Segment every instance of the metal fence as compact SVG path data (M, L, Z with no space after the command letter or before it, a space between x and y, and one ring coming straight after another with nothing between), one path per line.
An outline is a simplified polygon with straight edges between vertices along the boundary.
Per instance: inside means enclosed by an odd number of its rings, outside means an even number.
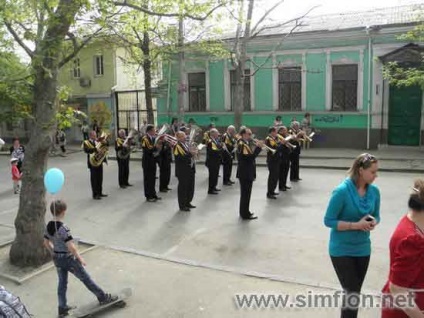
M133 91L129 91L115 92L116 112L116 125L119 132L120 129L124 129L128 132L131 128L140 131L143 125L143 122L147 121L147 112L145 98L145 94L144 90L135 90ZM153 110L156 123L156 98L153 98Z

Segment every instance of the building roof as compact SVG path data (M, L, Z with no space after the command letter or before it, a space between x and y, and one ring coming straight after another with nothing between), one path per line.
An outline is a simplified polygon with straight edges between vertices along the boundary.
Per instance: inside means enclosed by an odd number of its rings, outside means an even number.
M336 31L368 27L397 25L406 24L410 24L424 21L424 4L417 4L413 5L407 5L394 7L370 9L371 10L313 16L314 15L307 16L298 21L299 25L292 33L296 33L326 31ZM289 33L295 25L295 20L291 23L281 26L281 22L261 28L260 36L270 35L285 34Z

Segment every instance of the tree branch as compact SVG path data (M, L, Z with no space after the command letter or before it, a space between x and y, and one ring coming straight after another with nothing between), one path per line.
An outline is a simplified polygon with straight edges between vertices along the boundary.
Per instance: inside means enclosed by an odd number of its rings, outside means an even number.
M181 13L165 13L155 12L150 10L145 6L141 6L129 3L125 0L122 2L116 1L112 3L117 6L122 6L130 8L135 10L140 11L152 16L169 17L181 17ZM196 16L186 13L182 15L184 18L188 18L193 20L202 21L206 20L211 14L219 8L225 5L223 4L225 3L220 3L220 4L213 8L204 16Z
M255 33L257 29L260 25L269 15L273 11L285 1L283 0L281 0L279 1L264 13L264 14L258 21L252 29L251 32L253 34Z
M250 76L254 76L260 69L262 69L265 64L268 63L269 60L273 55L278 48L279 50L279 48L287 37L291 35L298 26L298 21L296 21L296 25L291 29L289 33L285 34L282 38L273 49L269 54L265 60L262 64L258 65L252 60L249 61L253 62L256 66L256 69L250 75Z
M297 22L300 20L307 16L307 15L319 6L314 6L306 12L306 13L299 17L294 18L285 22L275 25L269 26L265 26L259 29L259 30L252 34L250 38L252 39L257 36L263 31L277 28L290 24L294 22L296 23L296 28L302 25Z
M7 29L12 36L15 40L24 50L32 59L34 55L34 52L31 50L29 48L19 36L13 28L11 24L10 23L5 21L4 23Z
M74 47L74 49L72 53L71 53L63 59L63 60L59 62L58 67L60 68L73 59L81 50L83 48L100 32L103 28L101 27L92 34L85 39L79 46Z

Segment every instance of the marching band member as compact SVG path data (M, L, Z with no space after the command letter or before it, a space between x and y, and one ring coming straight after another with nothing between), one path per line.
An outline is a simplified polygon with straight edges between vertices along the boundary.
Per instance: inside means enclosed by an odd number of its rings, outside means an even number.
M173 150L173 152L175 159L175 167L176 175L178 179L178 199L179 207L181 211L189 212L191 208L195 208L195 206L191 204L194 195L195 175L195 162L193 158L193 153L191 153L189 146L186 142L186 136L184 132L177 132L176 137L178 141Z
M103 163L107 163L107 159L105 155L101 162L97 165L93 165L90 160L90 156L96 153L97 155L99 152L99 143L103 143L106 148L108 146L107 141L105 137L101 137L97 138L97 134L94 130L89 133L89 139L84 141L82 146L84 151L87 155L87 165L90 172L90 179L92 191L92 196L94 200L99 200L103 197L107 197L109 195L103 193L102 187L103 179Z
M229 186L235 183L231 179L232 169L234 157L234 151L236 146L235 131L235 127L231 125L227 128L226 134L225 132L222 137L222 142L224 150L222 154L223 164L223 184Z
M148 202L156 202L162 198L158 197L155 189L156 177L156 161L155 156L157 153L157 149L155 145L155 129L153 125L150 124L146 126L146 134L143 136L141 144L143 150L142 163L143 172L144 178L144 190L145 196Z
M159 178L159 191L162 192L167 192L171 190L169 186L171 175L172 152L171 146L169 142L164 139L162 141L162 147L159 153L158 159L160 175Z
M301 150L300 143L299 141L302 134L302 133L299 126L299 122L295 121L292 122L291 130L293 137L294 138L289 141L297 148L294 148L290 155L290 161L291 165L290 170L290 181L295 182L299 181L301 180L299 176L299 162Z
M262 148L257 146L253 151L249 144L252 138L252 134L251 129L245 128L240 131L241 140L240 138L237 145L238 155L238 176L240 184L240 188L241 192L239 213L241 218L244 220L251 220L258 218L249 210L252 187L255 174L255 160L259 153L261 152Z
M280 144L279 140L277 136L277 127L269 127L269 134L266 138L265 143L268 148L275 150L275 152L269 151L267 153L267 164L269 172L268 180L267 197L269 199L276 199L276 195L275 190L277 186L279 180L280 158L280 152L278 148Z
M210 140L210 133L211 129L215 128L215 126L212 122L208 127L207 131L205 131L204 135L203 133L202 144L207 145L209 145L208 144ZM208 152L208 148L206 148L206 155L205 166L208 167L208 159L209 157Z
M286 191L287 189L291 189L291 187L287 186L287 179L290 167L290 154L293 149L293 145L288 141L284 140L289 136L286 126L281 126L278 131L278 136L280 140L283 145L280 149L280 154L281 160L280 160L279 183L279 191Z
M126 189L129 186L133 186L128 182L129 176L129 168L131 148L132 138L128 138L124 129L120 129L118 133L118 137L115 141L115 148L118 166L118 180L120 188Z
M221 143L219 139L219 133L217 129L213 128L210 131L210 139L207 145L207 159L208 165L207 165L209 172L209 181L208 194L216 195L221 190L216 188L218 181L220 166L222 158L222 147Z

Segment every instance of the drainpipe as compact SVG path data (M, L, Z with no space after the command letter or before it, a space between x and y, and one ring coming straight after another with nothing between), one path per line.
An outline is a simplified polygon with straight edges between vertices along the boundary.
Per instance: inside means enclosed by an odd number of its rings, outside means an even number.
M371 81L372 81L371 77L372 63L372 40L370 32L373 28L372 26L367 26L365 30L368 37L368 80L367 113L367 150L371 149L370 148L370 144L371 122L371 98L372 88L373 86Z

